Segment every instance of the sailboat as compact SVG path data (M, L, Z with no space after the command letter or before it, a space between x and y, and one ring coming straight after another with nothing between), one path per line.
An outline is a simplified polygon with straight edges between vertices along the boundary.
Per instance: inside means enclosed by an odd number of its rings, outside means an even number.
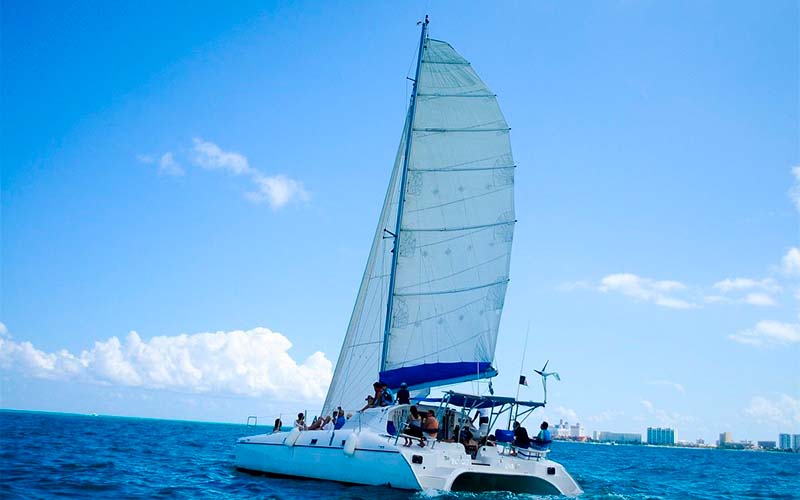
M494 490L548 494L577 495L583 492L563 466L547 458L549 450L516 449L508 431L501 429L545 404L503 397L446 391L441 398L428 397L432 388L495 377L494 354L507 285L515 220L514 201L514 164L510 144L510 131L495 97L470 65L449 43L428 37L428 16L422 23L415 75L402 137L356 302L321 416L343 408L353 415L337 430L294 430L239 438L235 448L235 467L247 471L413 490L475 491ZM432 411L441 423L437 437L418 442L404 433L409 403L360 410L376 379L394 390L407 386L417 408Z

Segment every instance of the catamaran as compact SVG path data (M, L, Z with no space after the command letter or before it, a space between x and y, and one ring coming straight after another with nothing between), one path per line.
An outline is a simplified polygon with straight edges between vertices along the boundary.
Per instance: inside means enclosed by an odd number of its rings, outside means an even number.
M321 416L343 407L353 415L337 430L294 430L239 438L235 448L235 467L247 471L413 490L476 491L506 491L547 494L577 495L583 492L563 466L547 458L549 450L515 446L509 426L544 404L511 398L446 391L440 398L428 397L433 388L494 377L498 373L492 365L507 285L514 227L514 168L508 127L495 97L470 65L449 43L429 37L427 15L422 24L415 75L402 137L356 302ZM411 404L400 404L359 410L376 379L395 391L405 385L418 409L433 410L441 426L435 439L420 440L404 431Z

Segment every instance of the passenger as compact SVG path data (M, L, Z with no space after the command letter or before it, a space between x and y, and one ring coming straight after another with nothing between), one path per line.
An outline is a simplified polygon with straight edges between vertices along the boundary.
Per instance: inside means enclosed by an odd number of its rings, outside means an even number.
M403 432L405 442L403 446L410 447L413 441L406 436L416 437L420 439L420 444L424 445L422 431L422 417L415 406L411 406L409 410L409 414L406 420L406 426Z
M436 439L438 435L439 427L439 423L436 417L434 410L429 410L425 419L423 425L422 429L424 437L432 439ZM420 442L420 446L424 446L424 444Z
M329 415L324 418L324 419L319 427L320 430L331 430L333 427L332 420L330 415Z
M386 404L381 406L389 406L394 404L394 395L393 391L389 388L387 384L381 381L381 385L383 397Z
M410 404L410 395L407 384L405 382L401 383L400 388L397 393L397 404Z
M312 422L312 423L308 428L308 430L318 430L323 420L319 417L315 417Z
M272 433L276 433L281 431L282 425L282 420L279 418L277 418L274 423L274 425Z
M521 426L519 422L515 421L514 424L514 437L513 446L519 448L526 449L530 447L530 439L527 432L526 428Z
M307 430L307 429L305 421L305 417L303 413L298 413L298 417L296 421L294 423L295 428L296 428L302 431Z
M536 437L532 440L535 447L542 449L548 448L552 441L551 432L548 430L549 424L544 420L540 426L540 430Z
M345 411L341 409L337 411L337 417L334 426L334 430L338 430L340 429L345 425L346 421L344 412Z
M370 395L365 398L366 404L360 411L362 412L367 409L375 406L374 403L375 400L373 396Z
M386 403L382 384L379 382L374 382L373 386L375 393L373 399L373 407L378 407L387 406L387 403Z

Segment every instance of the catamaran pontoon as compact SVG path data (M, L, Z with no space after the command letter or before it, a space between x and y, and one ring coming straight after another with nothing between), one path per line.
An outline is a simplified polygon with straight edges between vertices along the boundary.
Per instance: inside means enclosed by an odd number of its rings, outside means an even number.
M492 377L498 374L492 365L507 284L515 219L513 186L515 166L510 148L509 129L495 97L470 66L448 43L429 38L427 16L422 25L414 84L402 138L360 289L322 413L328 415L339 406L351 411L360 407L376 376L394 390L405 382L421 404L436 403L425 399L431 388ZM235 463L240 469L277 474L407 489L473 490L504 490L535 493L577 495L582 491L562 465L547 459L547 451L516 450L500 439L495 447L484 439L471 447L447 440L451 426L444 426L438 440L431 439L423 446L404 446L400 439L409 405L397 405L356 412L340 430L279 432L242 438L237 442ZM464 411L479 409L496 415L531 411L543 403L520 402L515 399L447 393L435 408L440 421Z

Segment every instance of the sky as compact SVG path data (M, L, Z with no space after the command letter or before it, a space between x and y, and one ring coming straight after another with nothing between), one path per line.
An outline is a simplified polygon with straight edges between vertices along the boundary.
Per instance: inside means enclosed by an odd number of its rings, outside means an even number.
M520 366L531 382L519 397L541 401L542 389L531 371L549 361L562 380L548 382L548 405L536 418L579 422L589 431L645 432L648 426L672 426L680 439L713 442L721 431L732 431L734 439L776 439L779 432L800 433L800 25L797 2L669 2L611 0L599 2L166 2L3 2L0 56L2 149L0 275L0 408L236 422L320 408L344 337L401 134L419 33L415 22L429 13L431 37L450 41L494 90L509 124L516 165L516 228L509 285L496 354L496 392L515 395ZM486 390L485 385L466 384L465 390Z

